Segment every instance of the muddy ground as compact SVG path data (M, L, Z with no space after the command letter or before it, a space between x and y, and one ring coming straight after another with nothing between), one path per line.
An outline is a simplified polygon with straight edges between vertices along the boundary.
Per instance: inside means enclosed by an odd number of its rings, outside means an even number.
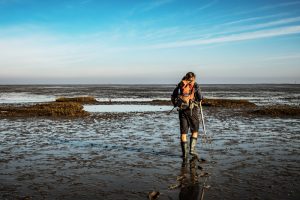
M300 157L300 117L275 117L244 115L236 114L240 111L221 108L204 108L207 132L211 137L211 143L204 144L199 139L197 149L201 158L205 158L206 162L198 161L190 157L187 163L183 163L180 156L179 129L177 111L172 112L169 116L166 112L103 114L94 114L90 116L78 119L22 118L1 118L0 123L0 199L131 199L148 199L148 192L157 191L161 192L158 199L202 199L224 199L300 199Z

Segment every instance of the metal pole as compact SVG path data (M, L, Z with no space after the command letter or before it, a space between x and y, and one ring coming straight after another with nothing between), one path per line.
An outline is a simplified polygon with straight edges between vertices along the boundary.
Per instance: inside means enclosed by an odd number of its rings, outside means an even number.
M176 107L174 105L173 109L168 112L167 115L170 115L171 113Z
M201 103L202 105L202 101L201 100L200 105L201 118L202 120L203 130L206 137L206 131L205 126L204 117L202 107Z

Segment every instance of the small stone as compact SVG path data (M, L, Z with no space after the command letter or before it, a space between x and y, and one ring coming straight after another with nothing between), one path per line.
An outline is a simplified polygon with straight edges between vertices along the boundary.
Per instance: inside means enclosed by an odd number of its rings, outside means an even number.
M160 194L160 192L156 191L151 191L153 192L149 192L148 195L148 199L150 200L154 200L158 199L158 198Z

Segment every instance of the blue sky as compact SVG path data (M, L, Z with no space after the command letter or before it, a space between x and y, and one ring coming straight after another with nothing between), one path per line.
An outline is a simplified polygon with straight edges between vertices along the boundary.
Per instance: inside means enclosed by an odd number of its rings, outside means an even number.
M93 0L0 0L0 84L46 83L176 83L186 72L191 71L195 72L199 83L300 83L300 0L255 0L251 1L241 0L204 0L190 1L168 0L150 0L146 1L138 0L101 1Z

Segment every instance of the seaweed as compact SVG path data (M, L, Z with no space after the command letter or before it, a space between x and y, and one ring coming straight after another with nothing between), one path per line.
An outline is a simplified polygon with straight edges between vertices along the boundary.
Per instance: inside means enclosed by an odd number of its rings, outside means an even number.
M60 97L56 99L56 102L75 102L87 104L92 104L98 102L94 97L90 96L83 96L79 97Z
M89 115L89 113L83 110L83 108L82 104L78 103L70 102L50 102L52 103L39 104L27 106L14 106L0 107L0 116L3 117L28 117L26 116L34 117L38 116L55 117L80 117Z
M260 116L270 116L274 117L285 116L300 116L300 107L295 106L283 105L273 105L275 106L271 106L261 107L252 111L249 111L249 114L259 115Z
M202 106L212 107L216 107L233 108L242 108L244 107L249 108L253 108L257 106L254 103L250 102L247 100L242 100L224 99L204 99L202 102Z
M257 106L254 103L250 102L247 100L241 100L223 99L204 99L202 102L202 106L207 107L214 107L233 108L242 108L246 107L247 108L253 108ZM169 100L153 100L151 103L151 104L156 105L172 105L171 101Z

